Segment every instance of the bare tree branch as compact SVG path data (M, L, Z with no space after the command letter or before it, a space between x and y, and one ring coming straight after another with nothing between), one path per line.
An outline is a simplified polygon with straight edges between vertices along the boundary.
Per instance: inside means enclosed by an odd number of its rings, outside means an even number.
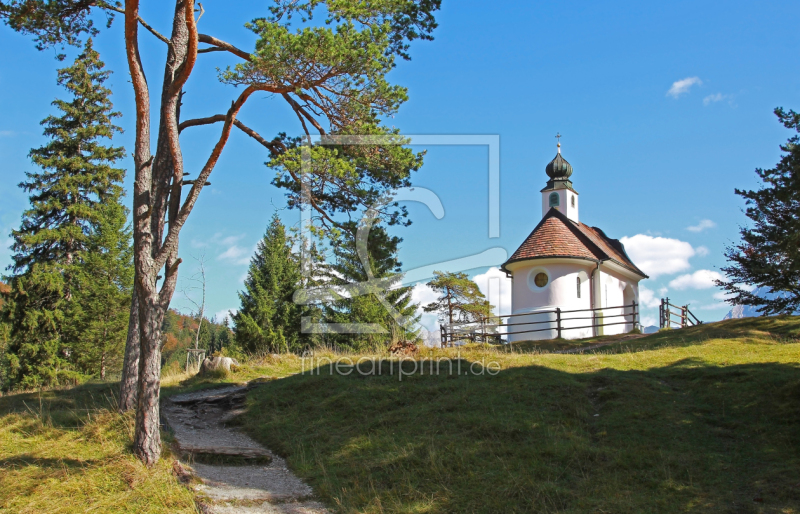
M250 54L235 47L235 46L211 36L203 34L198 35L199 42L206 43L225 51L228 51L247 61L251 61L252 59ZM199 52L204 52L217 51L219 50L205 49Z
M160 40L167 44L170 44L170 40L161 34L141 18L137 16L137 19L141 25L145 28ZM97 5L101 8L117 12L125 15L125 10L109 4L100 1Z
M285 146L279 141L268 141L256 132L245 125L238 119L232 123L238 128L264 146L274 155L285 149ZM227 119L227 115L220 114L209 117L187 120L179 124L179 133L186 128L211 124L219 122L223 122Z

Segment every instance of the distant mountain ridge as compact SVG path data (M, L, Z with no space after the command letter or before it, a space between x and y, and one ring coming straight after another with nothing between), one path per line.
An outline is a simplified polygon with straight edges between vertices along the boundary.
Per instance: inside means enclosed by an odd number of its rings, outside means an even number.
M725 316L723 320L744 318L747 317L757 317L762 315L755 306L747 305L735 305ZM769 299L777 297L780 293L775 293L765 287L759 287L753 291L753 294Z

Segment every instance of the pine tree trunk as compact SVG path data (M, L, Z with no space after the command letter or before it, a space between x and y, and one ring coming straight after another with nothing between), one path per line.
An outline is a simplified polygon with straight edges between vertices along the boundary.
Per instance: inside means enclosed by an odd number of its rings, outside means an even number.
M161 328L163 320L164 310L158 305L158 294L144 301L140 297L139 310L141 337L141 350L139 362L138 401L136 416L135 435L133 449L135 454L148 466L154 465L160 457L161 448L159 396L160 391L161 339Z
M164 219L175 220L181 200L181 180L174 180L175 164L169 149L172 142L178 148L179 141L170 141L167 134L167 126L178 127L179 90L173 91L176 70L183 62L187 54L188 34L186 8L193 12L194 2L176 2L171 43L168 53L161 102L161 111L156 156L150 155L150 97L139 56L136 33L138 28L138 0L126 0L126 46L137 105L137 129L134 159L137 170L134 192L134 248L136 268L135 293L138 297L139 340L138 393L133 451L141 461L150 467L157 462L161 453L160 417L159 406L161 354L161 331L164 315L174 292L180 261L177 257L177 239L170 245L165 262L155 264L155 256L164 250ZM161 270L164 274L160 292L157 286Z
M123 413L136 407L137 401L140 349L140 340L138 298L135 290L132 295L128 331L122 373L120 388L119 409Z
M103 352L101 357L100 376L102 381L105 381L106 375L106 366L105 362L106 358L105 352Z

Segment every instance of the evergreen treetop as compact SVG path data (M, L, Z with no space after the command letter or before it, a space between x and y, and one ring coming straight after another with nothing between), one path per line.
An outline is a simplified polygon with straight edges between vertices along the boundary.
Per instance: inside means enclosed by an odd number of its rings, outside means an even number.
M257 250L251 261L245 284L245 290L239 293L241 307L233 317L235 339L240 348L251 353L299 351L302 347L300 329L301 318L304 308L293 301L294 292L303 285L300 263L292 250L292 243L276 213L270 223L264 236L257 246Z
M716 281L731 297L725 301L735 305L753 305L763 314L793 313L800 310L800 136L794 134L781 148L785 153L773 169L755 169L763 185L757 190L735 190L746 202L745 214L752 222L752 226L740 228L741 240L738 244L727 248L725 254L730 264L720 269L727 275L728 281ZM793 111L785 112L781 107L774 112L786 128L800 132L800 114ZM770 290L772 294L765 296L757 295L750 291L753 286Z
M58 70L58 84L66 88L72 95L71 101L57 99L52 103L60 113L43 119L44 134L51 139L47 144L30 152L31 160L42 169L26 173L27 180L19 186L30 194L31 207L24 212L21 227L13 232L13 263L9 268L15 273L25 272L33 263L56 262L69 265L85 247L92 223L97 223L101 217L99 206L107 201L117 201L122 194L121 182L125 173L123 169L114 167L115 163L124 156L124 148L105 145L122 129L112 123L120 114L114 111L110 98L111 91L102 85L110 76L89 38L83 51L71 66Z

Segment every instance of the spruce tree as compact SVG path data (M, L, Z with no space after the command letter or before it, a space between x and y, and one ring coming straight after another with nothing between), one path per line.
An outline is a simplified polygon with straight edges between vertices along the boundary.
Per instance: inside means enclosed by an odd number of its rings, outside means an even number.
M114 200L101 208L101 217L90 237L81 264L76 267L75 292L67 311L69 326L64 335L72 348L75 364L82 373L99 377L104 380L108 369L120 370L128 326L129 307L133 284L133 255L131 243L131 231L127 225L127 209Z
M367 263L362 261L357 249L357 226L350 222L333 246L334 262L328 268L328 283L336 288L338 286L349 293L342 294L341 298L327 305L324 310L325 321L329 323L354 324L370 324L379 326L381 331L350 334L333 334L326 339L334 344L360 350L372 349L389 344L395 338L416 338L417 334L414 328L419 317L416 313L417 305L412 303L411 294L412 288L399 286L402 279L401 264L397 255L402 238L389 235L385 227L379 224L371 227L366 242ZM393 309L391 313L387 306Z
M77 253L84 250L92 224L100 221L100 205L119 198L122 193L121 183L125 174L123 169L114 167L115 163L124 157L124 147L106 146L106 141L122 130L112 123L120 114L114 111L110 98L111 91L102 85L110 76L89 38L83 51L71 66L58 71L58 83L72 94L72 101L56 99L53 104L60 112L59 116L49 116L42 121L44 135L51 139L47 144L30 152L31 159L41 170L26 173L27 180L19 185L30 197L31 208L24 212L20 229L12 231L13 273L24 273L34 263L56 263L67 266L73 262Z
M249 353L265 353L299 351L303 348L303 341L300 333L301 319L305 309L293 301L294 292L303 285L300 263L296 255L292 251L292 244L284 226L275 214L251 261L245 284L245 291L239 293L241 307L233 317L235 342L243 350Z
M727 249L725 254L730 264L720 269L727 275L728 281L716 281L718 285L732 296L726 301L735 305L753 305L763 314L793 313L800 310L800 136L794 135L781 148L785 153L774 169L757 169L756 173L762 182L762 187L757 190L735 190L736 194L745 199L747 207L744 214L753 222L752 226L740 228L741 242ZM778 108L775 113L786 128L800 132L800 114ZM752 285L771 292L768 296L760 296L751 292Z
M112 91L103 86L109 75L89 39L83 51L71 66L58 71L58 83L73 95L70 101L57 99L52 103L60 113L43 119L44 134L50 138L47 144L30 152L31 160L42 169L29 173L20 187L30 194L30 208L24 212L20 229L12 232L13 261L4 317L10 326L10 339L5 358L8 369L5 387L33 387L53 385L76 379L74 352L65 336L66 332L76 334L73 328L65 329L65 312L73 308L67 304L80 288L78 266L82 264L94 232L104 221L104 206L119 203L124 170L113 166L124 154L124 148L108 146L107 142L120 130L112 121L118 117L109 98Z

